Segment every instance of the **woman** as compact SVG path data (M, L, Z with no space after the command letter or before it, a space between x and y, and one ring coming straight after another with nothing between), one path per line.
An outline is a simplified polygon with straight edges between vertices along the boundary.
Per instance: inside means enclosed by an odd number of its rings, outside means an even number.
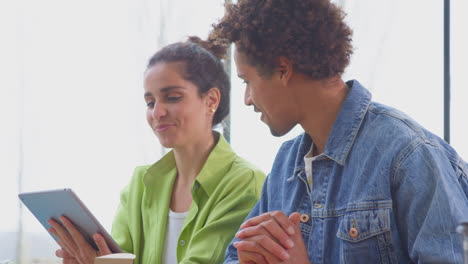
M264 174L234 153L222 135L212 130L212 127L220 123L229 112L229 98L230 84L221 62L214 54L224 54L223 47L204 42L194 36L186 42L168 45L155 54L150 60L145 74L144 87L144 96L147 106L147 121L163 146L172 150L152 166L137 167L130 183L122 192L120 205L117 211L112 230L112 236L124 251L136 254L135 263L217 263L222 261L226 247L241 223L258 199L264 178ZM52 232L58 237L61 248L56 254L64 259L64 263L91 263L96 256L110 254L107 246L98 233L94 237L100 251L95 250L85 242L67 218L60 218L70 235L56 222L50 221Z

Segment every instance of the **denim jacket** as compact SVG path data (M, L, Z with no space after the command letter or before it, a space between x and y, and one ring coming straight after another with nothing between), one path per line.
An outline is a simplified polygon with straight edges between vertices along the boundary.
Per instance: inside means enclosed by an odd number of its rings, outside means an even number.
M313 182L309 186L304 169L304 157L310 149L312 142L308 134L303 134L283 144L276 157L271 172L263 186L261 198L246 219L271 211L279 210L288 215L295 211L306 216L307 221L299 223L311 263L462 263L462 236L456 232L457 225L468 219L468 166L446 142L426 130L406 115L397 110L371 101L371 94L356 80L346 83L350 89L333 126L323 153L312 160ZM235 239L227 248L225 263L238 263L237 252L232 243L239 240Z

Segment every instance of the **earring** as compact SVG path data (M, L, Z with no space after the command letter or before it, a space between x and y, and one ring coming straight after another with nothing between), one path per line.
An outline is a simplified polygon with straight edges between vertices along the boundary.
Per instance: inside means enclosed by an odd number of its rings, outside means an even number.
M213 113L217 111L215 110L217 109L213 108L211 110Z

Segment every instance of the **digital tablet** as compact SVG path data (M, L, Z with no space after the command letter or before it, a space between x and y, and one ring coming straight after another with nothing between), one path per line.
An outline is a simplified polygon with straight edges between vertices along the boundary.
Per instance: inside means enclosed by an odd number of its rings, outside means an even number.
M71 189L60 189L56 190L51 190L34 192L22 193L18 195L20 199L23 203L41 223L47 231L51 226L46 222L50 219L54 219L60 223L59 218L61 216L65 216L72 221L75 226L90 244L97 250L97 246L92 238L93 234L98 233L102 235L106 241L112 253L121 253L123 252L118 245L87 208L78 197ZM56 236L51 235L56 241Z

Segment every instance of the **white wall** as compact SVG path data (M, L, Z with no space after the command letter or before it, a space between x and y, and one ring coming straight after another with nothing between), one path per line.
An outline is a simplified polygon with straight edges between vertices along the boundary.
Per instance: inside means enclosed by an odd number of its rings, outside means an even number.
M161 156L162 150L156 138L146 124L142 82L143 73L148 59L160 47L171 42L183 40L185 36L195 34L205 38L212 24L223 12L222 0L199 1L93 0L70 1L54 0L35 1L31 0L1 0L0 6L0 170L2 181L0 188L1 207L0 230L0 262L8 258L23 263L54 261L56 244L27 209L19 211L18 192L70 187L77 193L100 221L110 232L113 215L119 202L119 192L128 182L135 166L153 163ZM19 250L16 250L19 226L23 230Z

